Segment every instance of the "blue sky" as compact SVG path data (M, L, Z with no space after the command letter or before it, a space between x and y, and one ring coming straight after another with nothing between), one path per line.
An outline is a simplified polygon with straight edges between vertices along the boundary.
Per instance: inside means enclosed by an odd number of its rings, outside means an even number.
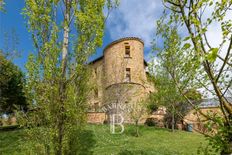
M103 40L103 46L96 51L96 53L89 59L94 59L102 55L102 51L106 45L115 40L124 37L134 36L143 39L145 43L145 59L148 60L150 55L148 54L151 50L151 42L154 37L155 31L155 21L161 16L163 8L161 2L157 0L143 0L143 4L140 0L121 0L120 6L115 10L112 11L106 23L105 34ZM25 71L24 66L27 60L29 53L34 51L31 36L26 27L26 21L21 13L24 6L24 0L5 0L6 4L5 8L7 13L0 13L0 49L3 49L5 47L4 42L4 36L5 32L9 33L14 29L18 37L19 43L16 49L21 52L21 56L15 59L13 62Z

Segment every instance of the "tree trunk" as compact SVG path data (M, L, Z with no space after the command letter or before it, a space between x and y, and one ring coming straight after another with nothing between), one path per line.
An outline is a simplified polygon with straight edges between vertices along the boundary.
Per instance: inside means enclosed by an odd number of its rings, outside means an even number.
M138 120L136 120L136 137L139 137L139 131Z
M174 115L175 111L174 106L172 106L172 132L174 132L175 126L175 113Z
M63 146L64 128L65 116L64 111L65 113L64 104L65 100L66 88L65 84L66 78L67 59L68 53L69 35L70 27L69 29L70 15L70 6L71 8L70 0L65 0L64 4L65 6L64 25L63 43L62 48L62 59L61 70L62 72L60 80L60 87L59 91L60 101L60 111L58 119L58 147L56 153L58 155L62 155L63 150Z

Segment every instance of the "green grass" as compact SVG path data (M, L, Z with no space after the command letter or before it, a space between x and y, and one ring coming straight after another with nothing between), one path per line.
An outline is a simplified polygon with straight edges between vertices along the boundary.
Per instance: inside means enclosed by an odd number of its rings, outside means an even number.
M20 137L24 136L23 135L23 130L15 130L13 131L0 131L0 155L18 155L18 154L21 150L19 145L21 144L20 141Z
M105 125L88 125L85 130L89 132L84 132L80 138L82 142L80 142L86 146L82 149L86 149L89 152L93 152L94 155L115 155L119 154L124 155L141 155L139 154L148 155L186 155L197 154L197 149L201 146L205 147L208 144L203 135L182 131L176 131L173 133L166 129L161 129L150 127L140 126L140 136L138 137L133 136L134 130L134 126L125 126L125 130L123 134L114 135L110 134L109 126ZM19 143L20 143L20 139L23 135L23 130L18 130L14 131L0 131L0 155L12 155L23 154L23 150L20 150ZM83 150L82 154L85 155L85 150Z

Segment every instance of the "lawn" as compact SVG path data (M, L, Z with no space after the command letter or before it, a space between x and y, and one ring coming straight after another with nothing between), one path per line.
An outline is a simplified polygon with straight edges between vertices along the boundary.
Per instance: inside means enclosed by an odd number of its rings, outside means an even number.
M85 130L80 136L80 142L83 146L80 154L85 155L93 153L95 155L141 155L186 155L197 154L198 148L202 146L205 147L207 144L207 142L203 136L199 134L181 131L176 131L173 133L166 129L159 129L159 128L140 126L140 136L138 137L133 136L134 130L133 126L126 126L123 134L114 135L110 134L109 130L109 126L105 125L88 125ZM15 131L0 131L0 155L11 155L26 154L20 149L19 144L24 142L20 142L20 137L23 136L23 130L17 130Z

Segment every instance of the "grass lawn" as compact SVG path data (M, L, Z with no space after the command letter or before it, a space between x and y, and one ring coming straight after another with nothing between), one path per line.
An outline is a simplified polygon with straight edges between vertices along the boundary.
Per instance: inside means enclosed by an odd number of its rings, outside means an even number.
M133 136L134 130L133 126L125 126L125 132L122 134L114 135L110 134L109 130L109 126L105 125L89 125L86 127L86 131L81 134L79 139L81 139L81 144L85 146L80 154L85 155L92 152L95 155L141 155L186 155L197 154L197 149L201 146L206 146L207 142L203 136L199 134L186 132L182 131L177 131L173 133L166 129L157 129L159 128L140 126L140 136L138 137ZM26 154L20 149L19 144L24 142L20 142L20 137L23 136L23 130L16 130L14 131L0 131L0 155L11 155Z

